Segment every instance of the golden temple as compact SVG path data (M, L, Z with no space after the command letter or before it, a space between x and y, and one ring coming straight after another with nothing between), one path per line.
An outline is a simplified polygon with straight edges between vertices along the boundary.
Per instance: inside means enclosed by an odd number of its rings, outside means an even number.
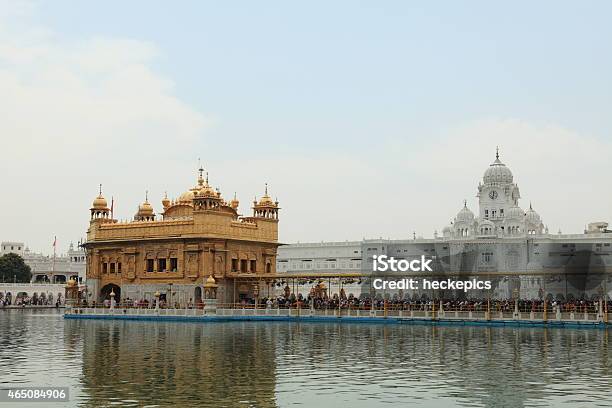
M163 212L157 216L147 196L131 221L122 222L115 220L101 189L90 210L90 223L84 247L87 253L87 277L86 294L88 302L102 302L113 292L115 300L152 301L155 293L159 293L163 300L174 305L196 304L202 300L204 282L210 278L218 285L217 298L220 303L233 303L243 299L255 299L262 288L257 282L268 282L275 275L278 240L279 205L268 194L267 183L264 195L253 203L251 217L239 215L239 202L235 197L227 203L218 190L209 185L208 176L200 167L196 185L180 195L176 200L170 200L166 195L162 201Z

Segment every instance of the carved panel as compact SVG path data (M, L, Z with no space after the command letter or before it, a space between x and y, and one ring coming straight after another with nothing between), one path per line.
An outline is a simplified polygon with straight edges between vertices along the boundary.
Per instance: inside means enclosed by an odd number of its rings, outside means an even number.
M131 255L127 255L127 278L132 280L135 279L136 273L136 256L133 254L129 254Z
M199 254L196 252L186 252L186 263L185 268L186 276L192 278L197 278L198 276Z

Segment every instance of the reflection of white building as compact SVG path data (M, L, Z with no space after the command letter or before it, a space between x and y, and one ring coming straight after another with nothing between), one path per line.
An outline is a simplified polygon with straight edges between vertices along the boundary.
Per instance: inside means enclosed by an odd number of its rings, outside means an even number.
M612 294L612 234L605 222L592 222L582 234L551 234L532 205L525 211L519 206L520 192L511 171L500 159L498 152L494 161L486 170L477 187L478 211L474 214L466 202L442 232L429 239L419 238L400 240L368 240L338 243L319 243L279 246L276 271L289 274L306 273L341 273L353 271L371 273L372 255L385 255L407 260L418 259L422 256L433 260L433 277L452 276L464 278L487 276L495 281L493 292L485 294L498 297L509 297L518 289L521 295L530 298L552 295L557 297L570 295L593 297L605 292Z
M9 242L8 241L0 243L0 256L10 253L14 253L20 255L31 269L32 275L32 282L42 282L61 283L65 282L72 277L80 282L85 280L85 252L79 248L75 249L74 245L70 244L69 248L66 254L62 254L55 256L44 255L40 253L34 253L27 248L24 243L18 242Z

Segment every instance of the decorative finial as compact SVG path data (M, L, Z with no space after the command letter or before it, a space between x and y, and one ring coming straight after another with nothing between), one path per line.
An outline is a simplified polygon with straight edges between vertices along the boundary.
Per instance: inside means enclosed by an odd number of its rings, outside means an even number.
M209 180L209 176L207 171L206 173L206 184L208 185Z
M99 194L101 197L102 193L102 184L99 184Z
M145 193L145 202L148 202L148 190L146 190Z
M167 191L165 191L165 197L163 198L167 199L168 198L167 193Z
M532 209L532 204L530 201L530 207L529 207L531 211Z
M265 195L268 195L268 183L265 183Z
M203 175L204 169L201 163L201 161L199 157L198 159L198 171L199 175L198 180L201 184L201 182L203 179Z
M496 159L499 159L499 148L500 147L496 146Z
M468 200L464 199L464 208L467 208L467 201Z
M234 200L237 200L237 195L235 191L234 194Z

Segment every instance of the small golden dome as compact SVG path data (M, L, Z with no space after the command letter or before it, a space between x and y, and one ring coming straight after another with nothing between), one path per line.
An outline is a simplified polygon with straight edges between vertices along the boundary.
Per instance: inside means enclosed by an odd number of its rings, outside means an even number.
M216 282L212 275L208 275L210 276L206 279L206 281L204 285L205 288L213 288L217 286L216 283Z
M95 209L106 209L108 204L105 198L101 195L100 195L94 199L92 206Z
M139 205L138 209L137 216L144 217L152 216L154 214L154 210L152 206L148 201L148 192L147 190L145 198L145 202L140 205Z
M77 282L72 278L70 278L67 283L67 287L75 287L77 284Z
M97 197L94 200L92 204L92 209L103 210L107 210L108 208L108 204L106 200L102 195L102 184L100 184L99 187L99 193Z
M147 201L145 202L139 206L139 214L142 215L152 215L154 211L152 205Z
M264 195L261 199L258 204L261 206L272 205L274 205L274 202L269 195Z
M276 204L268 194L268 186L266 182L265 187L265 192L261 199L260 200L257 205L260 206L265 206L269 207L272 206L276 206Z
M168 199L167 194L166 192L165 195L162 201L162 204L164 208L170 207L171 201Z

